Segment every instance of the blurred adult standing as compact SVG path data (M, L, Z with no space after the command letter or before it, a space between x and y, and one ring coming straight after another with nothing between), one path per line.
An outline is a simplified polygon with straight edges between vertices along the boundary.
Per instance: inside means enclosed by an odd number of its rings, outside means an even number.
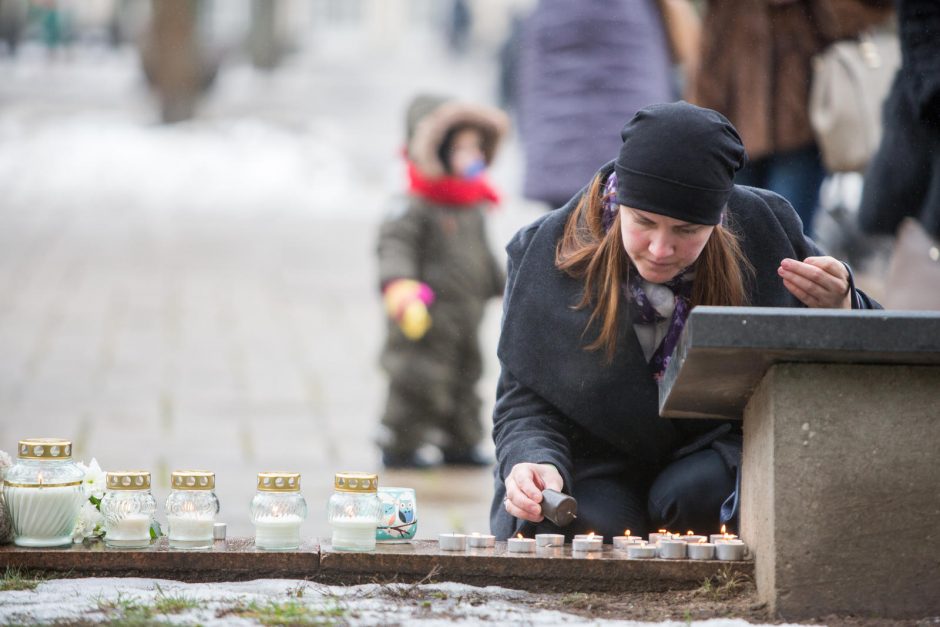
M934 0L898 0L898 10L902 63L884 107L882 142L866 173L866 179L860 211L860 222L863 229L876 233L893 233L904 217L915 217L934 238L940 238L940 4Z
M735 183L770 189L782 195L794 206L803 223L804 232L809 233L818 200L819 188L825 173L809 120L808 107L812 58L833 41L853 37L888 18L892 5L891 0L706 0L703 21L701 58L696 76L690 81L689 100L701 106L717 110L726 115L740 132L750 159L749 164L736 175Z
M894 252L885 284L885 300L887 308L940 310L940 4L935 0L899 0L897 6L902 63L883 108L883 132L880 148L867 168L859 215L860 228L871 233L897 233Z
M616 132L637 110L649 104L674 100L677 94L672 78L669 42L662 14L656 0L540 0L523 25L519 67L518 116L526 162L523 194L530 199L545 202L553 209L566 203L619 148L620 141Z

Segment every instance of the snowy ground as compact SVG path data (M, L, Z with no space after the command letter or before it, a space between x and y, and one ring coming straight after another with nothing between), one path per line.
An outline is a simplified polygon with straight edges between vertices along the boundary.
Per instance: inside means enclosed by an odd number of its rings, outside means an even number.
M298 580L258 580L240 583L188 584L169 580L96 578L47 581L31 591L0 592L0 624L20 624L86 621L96 622L157 620L180 625L205 625L308 624L400 625L408 624L437 625L487 623L507 625L642 625L722 627L744 627L750 623L739 619L714 619L702 621L675 620L656 623L586 617L558 609L542 609L543 599L539 595L496 587L483 588L451 583L417 585L399 584L348 586L324 586Z

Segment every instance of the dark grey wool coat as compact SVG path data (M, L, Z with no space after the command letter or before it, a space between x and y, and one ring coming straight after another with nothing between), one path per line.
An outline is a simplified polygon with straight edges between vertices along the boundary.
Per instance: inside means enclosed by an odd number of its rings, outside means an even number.
M641 474L654 475L675 450L721 423L714 421L672 421L658 416L658 389L627 315L622 314L616 352L611 365L604 365L603 353L582 348L598 336L596 327L584 332L591 311L571 308L581 299L582 283L558 270L554 264L555 251L566 221L577 203L578 197L519 231L508 245L508 274L498 355L501 365L494 416L493 436L496 446L495 493L491 513L491 529L501 539L516 533L523 522L511 517L503 508L504 480L516 463L549 463L556 467L564 479L566 492L571 490L576 464L600 455L619 455ZM823 253L803 235L801 222L790 204L774 192L736 185L728 202L728 219L756 273L748 286L749 301L753 306L803 307L786 289L776 272L784 257L799 259ZM871 309L881 307L858 291L853 305ZM613 167L612 162L600 170L606 179Z

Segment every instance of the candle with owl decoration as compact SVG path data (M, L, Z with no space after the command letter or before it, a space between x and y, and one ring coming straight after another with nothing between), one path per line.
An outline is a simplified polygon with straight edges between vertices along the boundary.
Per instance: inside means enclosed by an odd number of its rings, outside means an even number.
M378 497L382 505L381 519L376 531L376 540L385 543L396 543L407 542L415 537L418 522L415 489L403 487L383 487L378 488Z

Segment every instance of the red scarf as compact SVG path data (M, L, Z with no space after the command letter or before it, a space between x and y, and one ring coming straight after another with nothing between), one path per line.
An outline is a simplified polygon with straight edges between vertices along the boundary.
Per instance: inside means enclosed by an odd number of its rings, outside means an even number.
M445 176L434 179L430 179L424 176L411 161L407 160L409 183L409 192L422 197L434 203L452 205L471 205L486 201L498 205L500 199L497 193L489 184L483 176L472 179L465 179L453 176Z

